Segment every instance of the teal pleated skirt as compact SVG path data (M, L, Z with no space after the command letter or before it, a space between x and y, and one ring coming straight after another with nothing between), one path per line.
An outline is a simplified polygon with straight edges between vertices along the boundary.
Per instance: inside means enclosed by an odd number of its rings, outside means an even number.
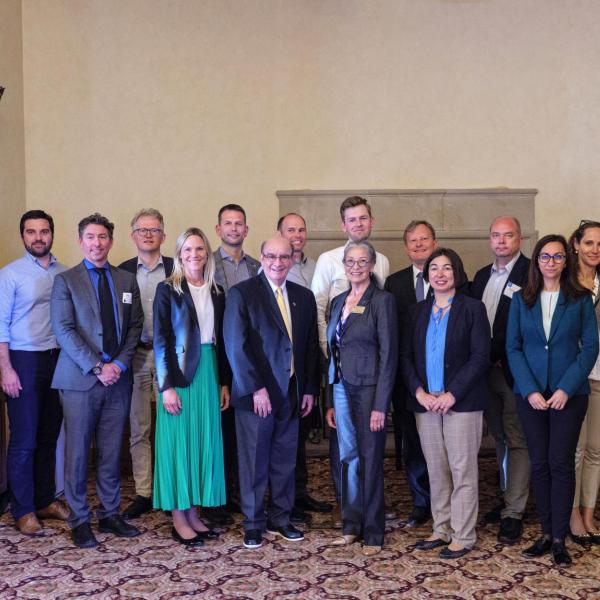
M154 508L165 510L184 510L194 506L218 506L226 503L220 404L220 388L218 382L216 352L213 344L202 344L200 363L191 385L185 388L176 387L182 406L179 415L171 415L164 409L161 393L157 405L157 417L155 443L154 494L153 499Z

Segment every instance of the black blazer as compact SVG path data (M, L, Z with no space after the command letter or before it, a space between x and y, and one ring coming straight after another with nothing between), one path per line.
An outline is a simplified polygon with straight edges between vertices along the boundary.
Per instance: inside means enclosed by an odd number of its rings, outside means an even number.
M396 307L393 295L380 289L372 281L357 306L365 308L363 314L351 313L348 317L340 341L339 350L344 379L351 385L372 388L372 410L387 412L393 390L398 358L398 334ZM350 290L333 298L327 332L328 343L330 351L329 383L335 383L335 367L332 348L335 344L335 332L346 299Z
M457 400L452 410L458 412L476 411L485 409L490 398L486 375L489 368L490 338L490 328L485 307L482 302L461 294L456 294L450 310L445 342L444 369L445 390L451 392ZM426 335L433 303L433 297L414 305L406 322L407 329L402 343L401 366L406 386L410 393L408 408L417 412L426 412L416 399L414 394L419 386L428 392L426 366Z
M138 264L138 257L134 257L123 262L117 268L123 269L135 275L137 274ZM163 264L165 271L165 276L168 277L171 275L173 268L173 258L165 256L163 256Z
M508 380L512 385L512 380L506 356L506 332L511 298L504 293L509 283L523 288L526 283L530 259L521 254L512 269L502 293L497 309L492 328L491 357L492 364L501 363ZM485 288L490 278L492 264L488 264L477 272L470 287L470 296L482 301Z
M266 387L274 412L286 402L289 385L292 348L299 402L304 394L319 395L318 355L319 351L315 299L310 290L288 281L286 285L291 314L293 346L266 275L262 273L230 288L227 299L224 321L224 337L226 350L233 372L231 404L237 409L254 410L253 393L261 388Z
M186 279L182 281L183 294L179 294L167 283L161 282L157 287L153 305L154 351L158 385L160 391L173 387L189 387L201 360L201 336L195 308ZM231 385L231 372L224 349L222 328L225 300L224 294L220 288L218 295L213 288L211 294L214 310L214 322L220 385Z

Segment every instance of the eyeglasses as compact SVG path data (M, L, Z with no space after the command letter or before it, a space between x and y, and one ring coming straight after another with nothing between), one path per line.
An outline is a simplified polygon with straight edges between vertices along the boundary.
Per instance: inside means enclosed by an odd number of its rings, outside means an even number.
M562 253L558 253L553 255L546 253L541 253L538 258L539 262L544 263L544 264L549 263L551 259L557 264L564 262L566 258L566 255Z
M262 255L264 259L270 262L274 262L278 260L278 259L282 262L286 262L292 259L290 254L283 254L279 255L271 254L264 254Z
M137 228L133 230L134 233L138 233L139 235L144 236L148 235L149 233L154 236L154 235L158 235L163 233L163 230L160 228Z
M342 261L345 266L351 268L357 265L361 268L363 268L370 264L371 261L367 259L363 258L357 260L353 259L346 259Z

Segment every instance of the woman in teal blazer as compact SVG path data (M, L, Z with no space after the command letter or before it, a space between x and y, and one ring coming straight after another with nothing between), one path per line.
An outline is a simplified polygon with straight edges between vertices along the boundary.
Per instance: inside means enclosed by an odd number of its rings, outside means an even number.
M588 375L598 355L598 339L596 318L590 293L580 286L570 271L567 262L567 243L562 235L549 235L540 239L534 248L526 287L512 299L507 328L507 357L513 377L519 415L528 444L531 466L531 482L543 536L522 553L527 556L536 557L551 552L555 563L564 566L572 562L563 542L568 531L575 484L575 452L582 423L586 413L589 393Z

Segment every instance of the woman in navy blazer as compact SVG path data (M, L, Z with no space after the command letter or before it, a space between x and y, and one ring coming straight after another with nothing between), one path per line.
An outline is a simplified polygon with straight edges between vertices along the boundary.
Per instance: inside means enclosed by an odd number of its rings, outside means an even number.
M389 406L395 378L398 350L397 329L397 312L393 295L378 288L371 276L376 262L376 252L369 242L349 242L345 248L343 262L351 288L333 299L327 333L330 355L329 382L334 384L333 395L334 408L328 410L327 421L331 427L337 428L341 467L342 507L342 536L334 541L335 546L349 544L362 537L364 542L363 553L368 556L378 553L382 547L385 527L383 465L385 445L385 419Z
M196 512L196 506L217 506L225 504L225 489L220 411L228 407L231 376L223 345L222 326L225 300L223 291L214 281L214 259L206 236L198 228L190 228L178 237L172 275L157 286L153 308L155 364L160 395L157 404L154 487L154 507L172 511L173 522L172 537L184 545L202 545L203 541L217 537L216 533L205 526Z
M537 557L551 552L555 564L565 566L572 563L564 542L568 530L575 485L575 452L582 423L586 413L589 393L588 375L598 355L598 330L590 292L580 286L567 264L567 242L561 235L546 235L538 241L533 252L526 287L514 296L510 309L507 330L507 357L513 377L519 415L527 441L531 465L531 482L543 536L522 552L526 556Z
M440 248L432 253L424 267L424 279L430 282L434 297L414 305L407 321L408 329L403 338L401 364L406 386L410 393L408 408L415 411L418 431L429 474L433 523L433 535L417 543L416 548L423 551L441 548L440 558L458 558L470 551L476 540L475 528L478 510L478 455L482 434L483 412L489 400L486 374L489 368L491 334L485 307L482 302L455 291L467 281L461 258L452 249Z

